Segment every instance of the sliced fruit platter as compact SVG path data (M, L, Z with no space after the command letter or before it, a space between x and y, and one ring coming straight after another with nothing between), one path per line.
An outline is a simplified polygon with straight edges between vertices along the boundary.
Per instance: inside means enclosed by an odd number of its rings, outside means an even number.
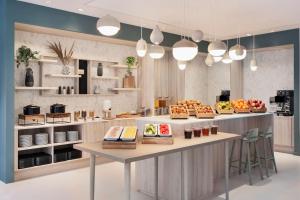
M214 118L215 116L215 112L213 108L209 105L201 105L199 106L195 106L196 116L198 118Z
M221 101L217 103L215 107L218 114L233 114L234 112L234 110L230 101Z
M178 101L178 103L176 104L181 105L187 107L188 111L190 116L195 116L196 114L195 110L195 106L197 106L201 105L201 102L197 100L181 100L183 101Z
M145 144L173 144L174 140L172 136L172 133L170 124L166 124L164 123L162 124L146 124L144 128L144 134L143 132L144 137L142 139L142 143Z
M170 124L146 124L144 128L144 137L172 137L171 127Z
M189 113L187 107L182 105L171 105L169 111L170 109L170 118L173 119L188 119L189 115Z
M268 110L267 109L265 105L262 100L254 99L250 99L249 101L248 99L248 104L250 108L250 111L254 113L264 113Z
M234 109L235 113L248 113L250 112L250 108L248 104L248 101L243 99L240 99L232 101L232 105Z
M137 144L137 127L133 126L124 127L120 126L112 126L107 132L104 137L104 139L102 143L102 148L105 149L135 149Z

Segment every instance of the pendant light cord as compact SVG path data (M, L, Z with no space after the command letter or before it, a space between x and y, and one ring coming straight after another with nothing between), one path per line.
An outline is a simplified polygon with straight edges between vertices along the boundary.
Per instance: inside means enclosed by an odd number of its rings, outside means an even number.
M253 59L257 58L254 56L256 56L255 53L255 35L253 35Z

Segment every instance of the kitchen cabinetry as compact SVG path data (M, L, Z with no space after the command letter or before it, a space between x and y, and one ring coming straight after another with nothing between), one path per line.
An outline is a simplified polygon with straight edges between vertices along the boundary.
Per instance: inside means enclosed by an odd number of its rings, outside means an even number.
M292 116L274 116L274 147L275 151L289 153L293 153L294 151L294 117Z

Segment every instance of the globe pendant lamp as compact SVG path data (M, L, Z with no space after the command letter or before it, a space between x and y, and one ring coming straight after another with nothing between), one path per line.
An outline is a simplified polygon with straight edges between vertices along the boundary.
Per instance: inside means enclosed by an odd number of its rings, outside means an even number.
M205 60L205 64L210 67L214 64L214 60L212 55L211 54L207 54L207 56Z
M213 59L215 63L216 63L220 62L223 58L223 56L213 56Z
M147 45L146 41L142 38L142 26L141 29L141 36L140 41L139 39L136 45L136 47L137 55L140 57L144 57L146 55L147 49Z
M150 36L150 39L152 43L157 45L161 43L162 42L164 38L163 34L157 25L156 25L152 32Z
M252 58L250 62L250 70L253 71L257 71L258 67L256 60L255 51L255 37L253 34L253 49Z
M195 30L194 32L193 30L192 36L192 40L197 43L201 41L203 39L203 35L204 35L202 31L200 30Z
M173 45L172 51L173 57L177 60L184 61L188 61L193 59L198 53L198 47L195 43L184 38L183 39L177 42Z
M100 33L106 36L112 36L118 33L120 29L120 22L115 18L109 15L107 15L103 17L99 19L98 18L97 24L97 28Z
M159 59L163 57L165 52L164 48L158 45L151 45L149 51L149 56L154 59Z
M187 62L185 61L179 61L181 60L177 61L178 68L181 70L185 70L187 65Z
M226 52L222 60L222 61L224 64L228 64L232 63L232 59L229 57L229 53L227 52Z
M211 42L208 47L208 52L213 56L217 56L215 57L222 56L223 56L226 51L227 48L225 43L219 40L214 40L216 41Z

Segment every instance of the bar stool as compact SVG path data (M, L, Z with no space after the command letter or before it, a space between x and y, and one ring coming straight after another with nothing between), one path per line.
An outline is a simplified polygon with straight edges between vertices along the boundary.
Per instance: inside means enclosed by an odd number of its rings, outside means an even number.
M232 146L232 149L230 157L230 164L229 169L230 171L232 167L235 167L239 169L239 174L241 174L242 170L242 164L244 164L244 170L248 172L249 180L249 184L252 185L252 180L251 171L253 167L258 166L259 166L259 170L261 179L263 180L263 176L261 164L260 159L251 160L251 145L255 146L254 147L255 153L254 159L256 157L260 158L259 150L257 146L258 138L259 138L258 133L258 128L254 128L247 131L245 135L240 139L241 144L240 147L239 160L232 160L234 150L235 148L236 142L235 140ZM243 162L243 149L244 143L246 146L246 160L247 161ZM238 167L232 164L235 162L239 162L239 166Z
M274 167L275 172L277 173L277 167L274 154L273 144L272 139L273 141L273 134L272 127L269 127L266 131L262 132L259 132L259 136L261 139L263 143L263 156L260 157L261 160L264 160L266 174L268 178L269 176L269 172L268 168L269 164L269 160L270 162L271 160ZM269 149L267 149L268 147L269 145Z

